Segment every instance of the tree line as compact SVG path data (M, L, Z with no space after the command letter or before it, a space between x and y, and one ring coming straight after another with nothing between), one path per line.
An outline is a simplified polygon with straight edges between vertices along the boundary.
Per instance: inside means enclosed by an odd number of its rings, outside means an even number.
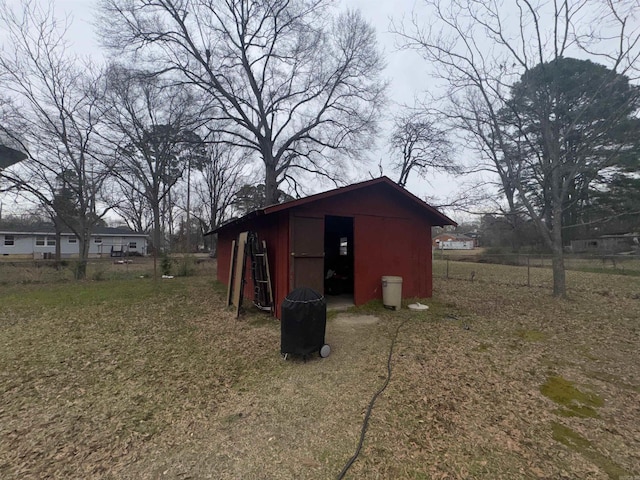
M68 45L68 20L58 18L52 6L25 0L16 9L0 3L0 20L6 38L0 58L1 126L4 134L20 144L28 159L2 172L2 189L33 199L59 230L69 230L77 236L80 252L79 279L84 276L91 232L112 211L136 231L150 232L154 251L165 248L179 217L188 244L194 222L202 232L216 227L232 216L291 197L282 188L297 192L303 179L315 174L337 182L351 164L345 158L359 155L373 132L384 98L385 84L380 77L382 62L373 29L357 11L338 12L326 1L297 0L258 2L242 0L223 2L193 1L101 2L98 28L108 60L104 66L76 56ZM256 162L261 163L262 179L256 171Z
M187 246L193 223L210 230L233 215L298 196L313 179L323 178L338 185L352 170L366 171L362 162L378 137L387 139L389 161L379 164L380 173L390 168L403 188L412 176L426 177L436 170L453 175L484 174L480 182L495 187L479 198L476 187L460 193L450 204L487 214L487 200L494 201L492 213L519 230L530 227L553 254L554 294L565 295L563 252L569 238L591 234L613 219L631 228L638 217L638 158L640 91L637 84L640 44L636 1L494 2L422 0L410 18L391 24L400 48L413 49L423 57L436 81L424 101L401 107L385 133L378 128L389 103L383 60L374 29L359 11L340 11L331 0L100 0L97 27L108 62L100 66L73 55L66 40L67 23L33 0L23 0L19 10L0 3L6 47L0 55L1 129L21 142L29 159L1 173L1 188L34 197L58 227L70 229L77 235L85 262L90 231L112 210L136 230L152 232L152 244L158 249L179 218L184 222Z

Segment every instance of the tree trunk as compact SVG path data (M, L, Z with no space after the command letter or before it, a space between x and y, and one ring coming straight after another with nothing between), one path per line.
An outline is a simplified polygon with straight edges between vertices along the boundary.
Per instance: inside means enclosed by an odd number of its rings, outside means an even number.
M397 183L400 187L405 188L408 178L408 176L410 172L410 168L408 164L407 159L405 158L402 165L401 170L401 172L398 180Z
M562 203L558 198L560 196L555 196L554 201L552 219L552 229L551 233L552 247L553 293L555 297L566 297L566 280L564 260L563 240L562 231L562 214L563 212Z
M157 267L158 255L160 251L161 238L160 217L160 207L159 202L155 202L152 206L153 218L153 256L154 274L154 278L157 278Z
M61 266L61 226L58 221L54 219L55 239L56 244L55 245L55 266L56 270L59 270Z
M56 222L54 222L55 232L55 258L56 266L59 266L61 259L61 230L60 225Z
M278 189L278 185L276 177L276 170L274 165L270 165L265 162L265 205L262 206L277 204L279 200Z
M166 195L167 203L166 214L168 219L167 223L166 230L168 234L166 239L162 239L166 242L166 251L173 251L174 228L173 230L174 223L173 212L173 206L174 206L171 193L171 190L169 190Z
M211 206L210 217L211 221L209 231L214 229L218 227L218 220L217 213L218 209L217 206L217 200L214 201L213 197L211 197ZM210 243L210 249L211 255L215 255L215 242L214 237L217 238L217 234L209 235Z
M558 252L554 250L552 260L553 282L553 295L557 297L566 297L566 276L565 269L563 251Z
M190 233L191 229L190 220L190 191L191 169L191 160L190 156L188 160L187 175L187 187L186 210L186 236L185 241L186 245L185 250L186 253L191 253L191 237Z
M79 256L77 265L75 271L75 276L76 280L82 280L86 278L87 269L88 257L90 242L91 240L89 231L84 230L78 239L79 249Z

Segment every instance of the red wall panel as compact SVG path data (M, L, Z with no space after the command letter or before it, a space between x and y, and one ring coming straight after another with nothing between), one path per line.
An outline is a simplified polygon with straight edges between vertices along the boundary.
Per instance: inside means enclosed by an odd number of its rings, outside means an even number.
M354 300L357 305L382 297L381 284L381 277L388 275L401 276L403 280L402 291L404 297L431 297L431 257L424 254L430 250L426 233L430 227L415 219L403 219L367 216L356 216L354 225L355 277L355 291Z
M226 230L218 234L217 247L217 279L226 285L228 282L231 248L232 240L237 239L233 231Z

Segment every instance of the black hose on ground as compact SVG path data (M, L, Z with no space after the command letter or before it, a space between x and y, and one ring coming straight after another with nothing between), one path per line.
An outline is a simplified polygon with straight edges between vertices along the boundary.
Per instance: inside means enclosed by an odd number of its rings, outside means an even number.
M405 320L400 323L396 329L390 348L387 361L387 377L384 383L378 391L373 396L369 404L362 424L360 437L357 448L354 454L347 462L338 476L336 480L342 480L349 469L353 464L359 455L363 445L369 420L374 404L378 397L386 388L390 382L392 371L391 361L394 348L400 328L408 321Z

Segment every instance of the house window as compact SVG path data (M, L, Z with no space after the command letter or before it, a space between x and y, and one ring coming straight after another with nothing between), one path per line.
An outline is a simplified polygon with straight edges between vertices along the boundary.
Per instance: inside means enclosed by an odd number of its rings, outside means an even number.
M129 242L129 249L137 249L137 243L135 242Z
M55 237L40 236L36 236L36 246L54 246L56 245L56 241Z
M68 238L68 243L71 244L76 244L77 242L77 237L73 236L72 236Z
M98 244L102 244L102 239L101 237L97 237L95 238L94 239L94 243Z
M348 241L347 237L341 237L340 240L340 253L339 251L340 256L347 256L348 254Z
M5 235L4 238L4 245L7 246L14 246L15 242L14 236L12 235Z

